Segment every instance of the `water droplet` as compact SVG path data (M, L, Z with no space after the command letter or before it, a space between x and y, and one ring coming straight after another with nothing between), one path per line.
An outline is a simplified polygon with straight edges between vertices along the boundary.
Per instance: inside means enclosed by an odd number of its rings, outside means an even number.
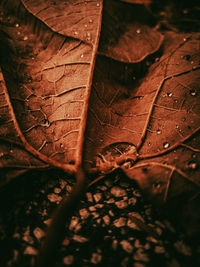
M135 80L136 80L136 77L134 75L132 79Z
M23 40L25 41L28 40L28 36L24 36Z
M138 33L141 33L141 31L142 30L138 29L137 28L136 33L140 34Z
M66 114L66 117L69 118L71 116L68 114Z
M87 40L90 41L91 39L91 37L87 37Z
M18 22L16 25L15 23L15 27L19 27L19 26Z
M187 42L187 38L183 38L184 43L186 40Z
M86 28L89 26L86 24L83 26Z
M164 142L166 143L163 143L163 147L166 149L170 147L168 146L170 146L168 142Z
M17 34L20 35L22 33L18 31Z
M172 97L172 93L167 93L168 98L169 97Z
M154 189L158 190L159 188L160 190L161 184L157 182L156 182L153 184Z
M151 143L149 141L148 146L151 146Z
M155 58L155 62L157 62L161 59L158 57L157 57Z
M64 146L61 142L60 145L61 148Z
M11 149L10 148L10 153L11 153L15 152Z
M94 21L91 19L90 18L89 23L92 23Z
M190 92L191 97L192 96L196 96L197 94L196 90L195 89L191 89Z
M196 154L192 154L192 158L196 158L198 156Z
M0 152L0 158L4 156L4 153L2 152Z
M96 6L99 7L100 5L98 2Z
M157 134L161 134L161 130L159 128L157 131Z
M90 37L91 35L90 31L89 33L88 31L87 36Z
M195 170L197 168L197 164L196 161L192 160L188 162L188 168Z
M192 64L195 62L193 61L189 62Z
M180 126L176 125L176 129L180 128L178 127Z
M82 58L85 56L82 54L79 56Z
M76 31L73 33L76 35L78 35L78 32Z
M191 59L191 56L187 54L188 55L184 55L182 58L188 61Z

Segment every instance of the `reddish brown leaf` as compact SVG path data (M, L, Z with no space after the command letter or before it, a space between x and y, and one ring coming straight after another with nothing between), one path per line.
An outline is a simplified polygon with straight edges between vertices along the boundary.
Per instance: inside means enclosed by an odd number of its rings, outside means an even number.
M103 66L110 61L99 57L97 61L89 112L85 151L85 161L91 167L97 165L94 170L106 173L119 167L128 161L133 167L129 169L123 168L129 177L137 181L140 186L149 197L155 200L159 205L174 197L187 191L191 192L191 197L199 188L200 183L199 176L199 161L197 155L200 151L199 126L200 117L199 108L199 52L198 47L199 35L190 35L167 33L163 54L159 61L152 65L146 77L136 86L129 87L129 97L125 92L124 86L109 78L109 65L107 72ZM94 155L98 155L95 164ZM92 130L88 125L93 125Z
M1 167L12 168L22 168L26 169L35 168L44 168L50 165L64 169L69 173L75 172L76 168L70 164L76 162L77 166L81 164L82 153L83 135L85 126L87 109L90 92L95 59L97 49L101 23L101 16L102 4L91 2L87 5L89 9L88 18L83 11L82 16L78 10L82 10L82 5L76 5L76 1L72 1L64 8L63 4L54 6L58 12L70 12L70 8L73 9L73 18L77 20L87 20L89 26L90 20L89 14L92 14L92 34L88 28L87 32L89 44L77 39L62 35L53 32L30 15L18 1L18 12L22 18L15 28L4 27L10 36L10 40L15 40L15 45L16 55L11 57L12 61L8 67L7 62L3 62L3 72L0 77L1 81L1 92L0 96L1 100L0 112L1 120L0 136L1 142ZM76 23L68 17L62 18L65 28L69 29L71 24ZM44 11L48 9L37 3L36 7ZM24 17L29 18L27 25L22 21ZM26 1L27 8L35 3ZM78 30L86 31L83 23ZM60 17L56 18L59 21L55 24L58 26L60 21ZM45 15L37 10L37 14L43 14L45 20ZM77 11L72 8L75 4ZM45 0L42 4L48 4ZM50 14L50 11L44 14ZM64 35L68 32L62 32ZM17 77L15 72L17 68Z
M128 6L124 4L117 1L110 1L105 1L104 9L102 25L102 29L100 42L99 49L99 53L115 60L127 63L137 63L142 61L148 56L153 54L159 50L163 40L163 36L157 30L152 27L148 26L153 24L153 18L150 13L149 15L145 8L136 6Z

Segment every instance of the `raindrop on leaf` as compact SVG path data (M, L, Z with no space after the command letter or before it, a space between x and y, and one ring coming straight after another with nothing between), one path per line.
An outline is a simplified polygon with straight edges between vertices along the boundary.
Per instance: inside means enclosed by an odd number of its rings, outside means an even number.
M157 134L161 134L161 130L159 128L157 131Z
M163 143L163 146L166 150L166 148L170 148L168 147L170 146L168 142L164 142L166 143Z
M172 96L172 93L167 93L167 96L170 97Z
M188 162L188 168L191 169L195 170L197 167L197 163L193 160L192 160Z
M195 89L191 89L190 92L191 97L192 96L196 96L197 94L196 90Z

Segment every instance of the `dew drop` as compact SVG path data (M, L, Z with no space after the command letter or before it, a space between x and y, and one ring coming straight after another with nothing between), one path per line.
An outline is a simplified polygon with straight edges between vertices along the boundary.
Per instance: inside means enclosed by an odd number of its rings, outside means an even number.
M91 37L87 37L87 40L90 41L91 39Z
M166 149L170 147L168 146L170 146L168 142L164 142L166 143L163 143L163 147Z
M134 75L132 79L135 80L136 80L136 77Z
M76 35L78 35L78 32L76 31L73 33Z
M192 154L192 158L196 158L198 156L196 154Z
M100 5L98 2L96 6L99 7Z
M91 19L90 18L89 23L92 23L94 21Z
M197 168L197 164L196 161L192 160L188 162L188 168L191 169L195 170Z
M192 64L195 62L193 61L189 62Z
M84 56L82 53L80 57L83 58Z
M151 146L151 143L149 141L148 146Z
M141 33L141 31L142 30L138 29L137 28L136 33L140 34L138 33Z
M23 40L25 41L28 40L28 36L24 36Z
M161 130L159 128L157 131L157 134L161 134Z
M191 56L187 54L188 55L184 55L183 58L184 59L188 61L191 59Z
M22 33L20 32L18 30L17 35L20 35Z
M158 57L157 57L155 58L155 62L157 62L161 59Z
M187 38L183 38L184 43L186 40L187 42Z
M15 23L15 27L19 27L19 26L18 22L16 25Z
M178 127L180 126L176 125L176 129L180 128Z
M0 158L4 156L4 153L2 152L0 152Z
M196 96L197 94L196 90L195 89L191 89L190 92L191 97L192 96Z
M61 143L60 142L60 146L62 149L64 145Z
M172 97L172 93L167 93L168 98L169 97Z
M89 26L86 24L83 26L86 28Z

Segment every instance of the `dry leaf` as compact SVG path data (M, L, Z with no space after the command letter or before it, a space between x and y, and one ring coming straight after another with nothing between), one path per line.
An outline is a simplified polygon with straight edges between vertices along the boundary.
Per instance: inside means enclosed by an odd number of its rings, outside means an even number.
M67 7L63 7L64 1L58 5L54 6L51 1L42 3L53 5L46 8L42 5L35 5L33 1L25 2L26 7L31 9L35 6L34 11L46 20L53 7L59 12L66 10L70 13L72 8L73 19L80 20L81 24L75 25L79 28L80 36L87 35L88 44L79 39L74 39L70 37L54 33L40 22L31 16L19 2L18 12L21 17L20 24L16 24L15 29L4 26L10 36L10 40L15 40L16 56L12 57L12 61L9 66L5 61L2 67L3 71L1 74L1 107L0 111L1 121L0 135L1 143L1 167L7 168L22 168L26 169L35 168L44 168L50 165L61 168L70 173L76 171L76 167L70 164L76 162L77 166L81 164L83 137L86 120L86 116L96 53L97 51L101 22L102 3L98 1L98 5L92 1L87 3L89 13L85 14L81 4L76 6L76 1L68 2ZM69 16L61 21L66 24L61 26L68 29L75 24L74 20L70 20ZM54 21L58 27L60 21L60 16ZM30 20L27 25L22 21L26 17ZM2 174L4 180L0 182L4 185L6 177ZM86 21L91 28L85 28ZM49 13L42 13L48 9ZM82 5L86 6L84 0ZM82 12L82 20L80 12ZM74 4L76 8L73 9Z

